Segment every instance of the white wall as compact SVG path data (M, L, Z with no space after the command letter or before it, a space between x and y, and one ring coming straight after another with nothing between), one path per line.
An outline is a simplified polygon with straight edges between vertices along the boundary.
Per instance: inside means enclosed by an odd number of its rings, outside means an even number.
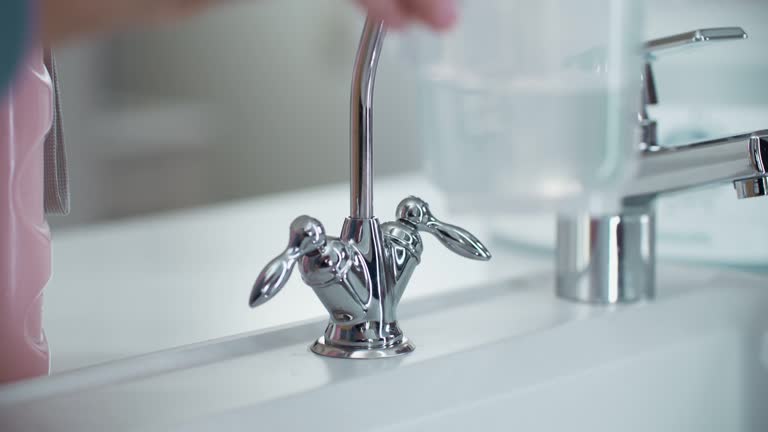
M106 48L87 45L61 52L61 73L64 80L65 108L72 166L74 209L72 217L54 220L58 224L76 224L107 218L299 188L314 184L344 181L348 174L348 103L351 69L362 20L348 0L256 0L220 9L182 25L120 37ZM742 24L750 34L750 40L666 56L656 62L656 72L661 99L664 104L758 104L768 102L768 85L762 84L768 73L768 3L763 0L648 0L647 35L656 37L704 27ZM376 174L410 171L419 167L421 154L418 131L415 81L390 42L380 67L376 104Z
M130 91L141 90L150 94L204 100L214 104L224 130L216 147L228 182L223 186L229 195L240 196L299 188L312 184L342 181L348 177L348 106L352 65L362 23L357 11L344 0L283 0L258 2L219 10L184 26L125 39L121 44L118 66L119 85ZM376 161L378 174L415 169L418 151L414 138L416 126L413 105L414 82L406 76L391 43L381 66L377 89L376 110L377 122Z
M343 181L348 177L348 107L352 64L362 23L360 13L345 0L283 0L228 6L178 26L117 37L104 51L75 46L61 52L68 130L74 208L71 216L53 219L54 225L70 225L150 211L181 207L305 187L309 185ZM413 106L414 82L401 65L391 43L380 67L376 105L376 174L411 171L419 165L419 143L415 141L417 125ZM96 86L92 75L103 76L107 86ZM194 132L205 129L205 138Z

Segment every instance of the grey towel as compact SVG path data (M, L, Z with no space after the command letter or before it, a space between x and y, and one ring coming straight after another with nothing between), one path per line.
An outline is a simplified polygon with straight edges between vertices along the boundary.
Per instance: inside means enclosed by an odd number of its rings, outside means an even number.
M45 65L51 77L53 88L53 120L51 129L46 137L44 149L44 206L46 214L68 214L70 209L70 203L68 179L66 158L62 130L62 122L59 85L54 56L51 50L47 50L44 57Z

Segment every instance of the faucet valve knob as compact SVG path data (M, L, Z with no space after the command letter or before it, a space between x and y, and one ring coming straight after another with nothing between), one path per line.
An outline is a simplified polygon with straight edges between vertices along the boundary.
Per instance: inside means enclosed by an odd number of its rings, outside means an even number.
M476 237L463 228L440 221L432 213L428 204L423 200L413 196L403 200L398 206L396 213L398 219L412 224L418 229L429 233L436 237L441 243L454 253L466 258L482 261L487 261L491 259L491 252Z
M293 221L290 227L288 247L279 255L267 264L254 283L249 302L251 307L256 307L267 302L281 290L287 282L297 261L303 257L319 250L325 246L327 240L324 227L317 219L307 216L300 216Z

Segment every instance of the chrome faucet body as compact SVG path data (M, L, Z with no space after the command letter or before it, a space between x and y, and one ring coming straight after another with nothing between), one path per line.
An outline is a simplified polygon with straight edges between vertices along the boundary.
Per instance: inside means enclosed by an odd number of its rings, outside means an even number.
M314 353L335 358L367 359L391 357L412 352L415 346L403 334L397 320L397 307L423 251L422 232L431 233L443 244L458 255L475 260L489 260L491 255L485 246L475 237L464 229L436 220L427 203L416 197L405 198L398 206L395 221L380 224L373 211L373 101L375 78L385 33L384 24L369 19L365 24L355 64L351 94L350 157L350 216L344 222L340 237L327 237L325 227L317 220L308 216L300 216L291 223L288 247L262 270L253 286L249 302L252 307L265 303L277 294L286 283L294 267L298 265L303 281L312 288L329 313L329 321L324 334L310 347Z
M558 296L575 301L606 304L630 302L653 298L655 294L656 265L656 221L655 200L660 195L720 183L733 182L738 198L765 196L768 183L768 130L690 144L678 147L663 147L658 144L656 122L648 116L647 106L659 103L651 63L655 54L666 50L716 41L747 39L747 34L740 28L715 28L695 31L648 42L644 47L647 58L643 73L643 102L638 117L642 132L641 153L638 173L625 188L622 213L611 215L562 215L558 216L556 266Z

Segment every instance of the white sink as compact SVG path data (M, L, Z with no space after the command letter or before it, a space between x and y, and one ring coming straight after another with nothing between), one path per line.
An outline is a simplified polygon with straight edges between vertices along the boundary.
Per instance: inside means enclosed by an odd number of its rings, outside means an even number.
M404 303L401 315L402 328L418 346L415 353L397 360L349 361L317 357L307 350L309 343L323 331L322 320L152 354L0 388L0 430L25 431L151 430L156 431L323 430L346 431L376 430L409 431L525 430L626 431L768 431L768 278L691 268L661 268L658 300L651 303L609 308L574 304L554 299L551 279L545 276L475 287Z

